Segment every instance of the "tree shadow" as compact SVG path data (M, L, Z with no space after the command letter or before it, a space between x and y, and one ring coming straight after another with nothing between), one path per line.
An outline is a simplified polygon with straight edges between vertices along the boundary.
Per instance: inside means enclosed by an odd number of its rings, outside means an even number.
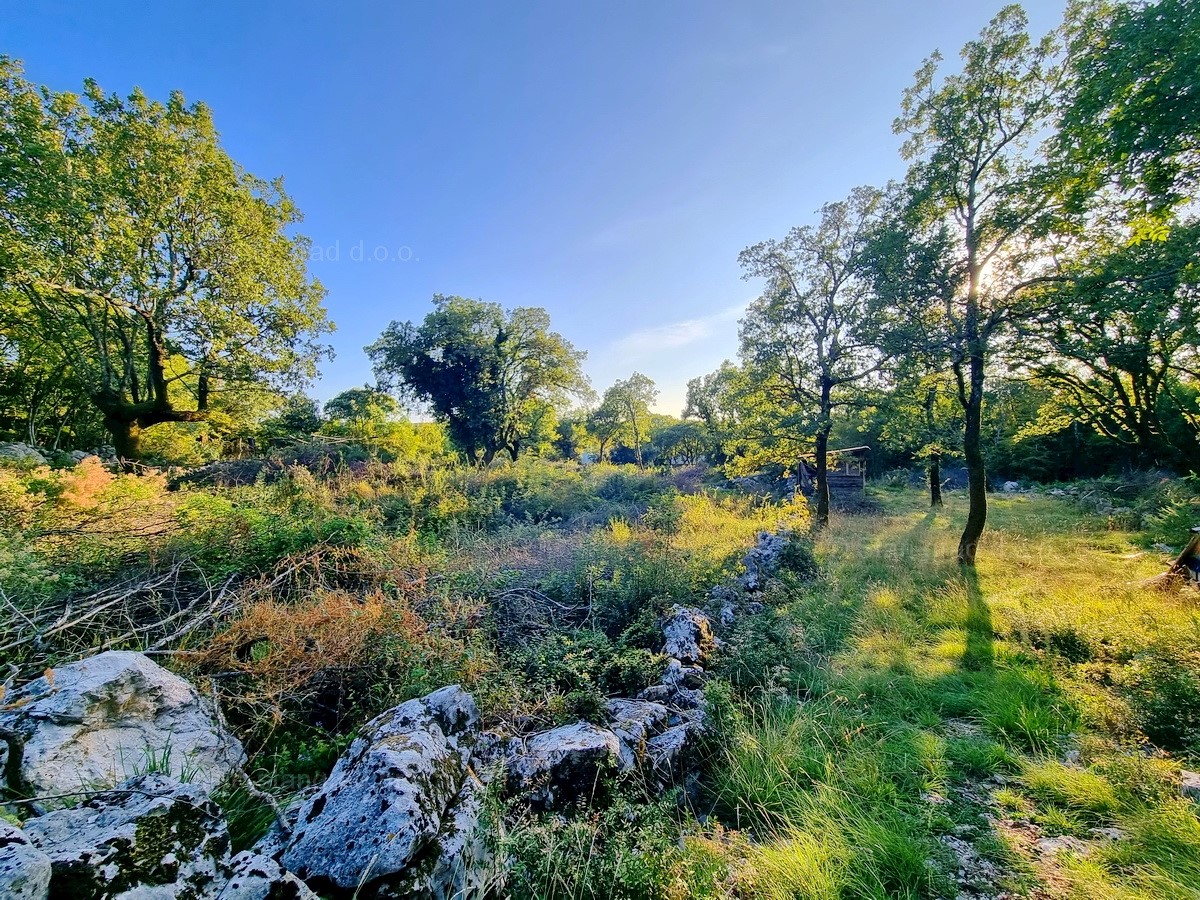
M965 620L966 644L961 661L962 668L967 671L978 672L991 671L994 667L995 658L993 622L989 606L983 596L976 571L972 568L960 569L960 577L966 591L967 601L967 611Z

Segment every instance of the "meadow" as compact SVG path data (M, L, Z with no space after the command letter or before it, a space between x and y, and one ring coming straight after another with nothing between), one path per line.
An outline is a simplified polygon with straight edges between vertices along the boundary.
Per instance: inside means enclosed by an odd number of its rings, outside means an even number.
M950 491L945 509L930 510L921 490L888 482L870 486L864 511L838 514L816 534L804 500L745 492L706 469L656 471L533 460L476 471L442 464L310 462L237 486L170 484L162 474L115 474L93 462L61 469L8 466L0 470L4 659L27 673L110 646L144 649L210 692L250 751L252 779L281 803L324 777L359 725L386 707L454 681L469 687L496 732L518 734L602 715L605 697L635 695L663 670L656 624L672 603L704 604L712 587L739 574L739 560L763 530L792 533L784 567L757 598L762 604L720 631L723 646L706 688L709 726L691 779L665 795L628 781L565 813L537 814L497 794L491 800L495 844L509 864L503 896L538 898L1200 897L1200 818L1180 789L1182 772L1200 752L1200 632L1194 588L1146 585L1170 558L1150 547L1164 520L1097 514L1086 493L994 495L986 544L973 572L954 562L966 498ZM233 783L219 795L239 847L250 846L272 821L268 805Z

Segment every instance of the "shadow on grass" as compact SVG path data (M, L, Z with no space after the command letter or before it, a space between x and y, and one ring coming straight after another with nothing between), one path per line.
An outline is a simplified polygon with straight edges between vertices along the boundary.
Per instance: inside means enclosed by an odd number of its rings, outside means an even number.
M990 609L982 594L977 574L973 568L962 569L959 574L964 585L967 599L967 608L965 622L966 644L961 663L964 670L972 672L993 671L995 662L994 631Z

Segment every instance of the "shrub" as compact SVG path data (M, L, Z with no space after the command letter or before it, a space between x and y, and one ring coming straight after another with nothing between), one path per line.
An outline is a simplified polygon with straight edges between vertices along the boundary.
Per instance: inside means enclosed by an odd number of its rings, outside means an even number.
M1181 642L1156 644L1134 660L1121 680L1124 693L1133 707L1138 725L1147 738L1164 749L1193 751L1200 750L1200 648Z

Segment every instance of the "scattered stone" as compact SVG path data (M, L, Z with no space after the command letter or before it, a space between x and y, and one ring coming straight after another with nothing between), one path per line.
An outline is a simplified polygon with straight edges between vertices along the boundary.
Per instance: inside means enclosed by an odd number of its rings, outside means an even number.
M665 642L663 653L683 663L697 664L704 663L717 646L717 641L713 634L709 618L697 608L677 606L672 607L663 627Z
M1180 792L1183 796L1195 801L1200 801L1200 773L1184 769L1181 773Z
M56 810L26 822L25 830L31 842L51 858L51 890L55 896L85 898L150 897L156 900L188 900L211 897L228 872L229 837L218 807L197 786L185 785L158 773L134 778L74 809Z
M1090 829L1090 834L1097 839L1112 841L1118 841L1124 839L1126 835L1125 831L1116 827L1095 827Z
M650 739L646 746L647 775L657 784L664 787L677 782L684 768L688 753L693 743L692 738L697 729L691 723L683 723L672 727Z
M337 764L322 788L300 808L296 829L281 858L283 865L320 891L348 892L361 889L364 896L444 897L459 896L455 882L467 882L483 863L472 854L483 844L474 831L480 825L468 766L480 717L472 697L456 684L394 708L368 723ZM472 857L463 856L469 846Z
M48 460L39 449L31 445L17 442L19 443L0 443L0 457L25 462L30 462L36 465L46 465Z
M233 858L230 864L232 873L217 895L215 900L318 900L317 896L300 879L283 869L277 861L250 851L244 851Z
M670 711L662 704L645 700L614 699L607 702L607 710L611 729L621 741L619 766L621 770L628 771L641 763L646 757L647 742L666 727L671 716Z
M756 545L744 556L742 561L745 571L738 579L739 584L746 592L754 592L762 590L768 578L778 571L781 557L790 539L790 534L784 531L776 534L764 532L758 535Z
M0 896L12 900L44 900L48 895L51 873L51 861L49 856L34 846L20 829L0 819Z
M1005 481L1002 485L1003 492L1008 493L1014 493L1020 491L1020 486L1019 482L1013 481Z
M1151 545L1153 550L1163 553L1169 554L1173 554L1177 553L1177 548L1165 544L1160 542L1156 542Z
M1081 856L1086 856L1090 848L1084 840L1067 835L1053 837L1043 837L1037 840L1035 847L1040 854L1053 856L1063 853L1071 853Z
M684 666L679 659L669 659L667 669L662 677L662 683L670 688L701 689L706 681L706 674L703 668L699 666Z
M613 731L582 721L530 736L526 740L516 739L509 746L507 773L509 790L526 796L531 805L539 809L554 809L577 800L586 800L594 794L605 776L622 770L623 763L620 740Z
M1061 497L1067 496L1067 492L1061 489L1051 489L1049 492L1050 496Z
M0 727L16 733L23 744L18 772L24 789L41 794L59 794L111 786L143 771L164 770L200 789L211 790L245 757L240 742L217 727L210 704L187 682L137 652L109 651L82 661L56 668L12 693L0 713ZM0 748L0 765L4 765L11 749Z

